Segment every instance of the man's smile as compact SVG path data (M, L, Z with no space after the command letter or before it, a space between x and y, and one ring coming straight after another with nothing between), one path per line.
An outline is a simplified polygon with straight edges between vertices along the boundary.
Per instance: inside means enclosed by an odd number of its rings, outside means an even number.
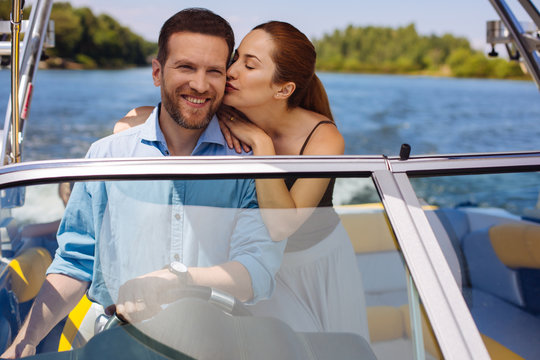
M197 107L202 107L208 102L210 102L210 98L203 97L199 97L187 95L181 95L182 98L191 105Z

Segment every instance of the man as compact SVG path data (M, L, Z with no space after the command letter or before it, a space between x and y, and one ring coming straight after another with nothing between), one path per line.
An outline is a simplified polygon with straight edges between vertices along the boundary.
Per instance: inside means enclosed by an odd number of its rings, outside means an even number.
M226 291L243 301L255 302L271 294L285 243L272 242L262 222L252 209L256 207L254 183L249 180L215 180L209 181L99 182L80 183L75 186L58 232L59 247L44 284L25 322L13 343L2 356L8 358L33 354L38 343L76 305L88 288L88 295L113 311L115 304L117 314L129 321L139 321L155 314L163 302L171 300L164 290L192 284L215 287ZM234 47L233 31L224 19L204 9L185 9L167 20L160 32L158 58L151 63L154 84L161 87L161 103L143 125L100 140L91 146L87 157L166 156L171 155L231 155L236 154L225 143L215 116L224 94L227 64ZM219 216L210 216L216 230L203 221L208 215L210 205ZM131 270L132 254L140 255L138 269ZM154 249L163 249L155 255L151 254Z

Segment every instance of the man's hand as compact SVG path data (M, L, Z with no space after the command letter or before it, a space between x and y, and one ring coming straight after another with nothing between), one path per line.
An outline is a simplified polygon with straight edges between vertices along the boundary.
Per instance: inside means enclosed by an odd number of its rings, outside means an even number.
M109 306L106 310L107 314L111 315L116 311L117 316L122 319L131 323L138 322L148 319L156 315L161 309L161 305L170 303L176 300L175 294L177 289L181 286L178 277L167 269L163 269L129 280L120 287L118 298L116 305Z
M36 347L33 345L26 342L22 342L16 343L14 342L11 346L7 348L5 352L0 356L0 358L5 359L16 359L22 357L31 356L36 354Z

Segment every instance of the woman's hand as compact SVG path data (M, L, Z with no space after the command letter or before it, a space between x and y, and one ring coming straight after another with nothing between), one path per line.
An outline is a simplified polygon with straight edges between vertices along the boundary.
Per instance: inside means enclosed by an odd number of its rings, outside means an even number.
M236 152L240 154L242 153L242 149L246 152L250 152L251 150L250 146L238 139L227 124L227 120L229 122L242 119L243 120L249 121L242 113L238 111L233 108L226 106L222 106L217 113L220 128L223 134L229 148L234 148Z
M255 153L255 147L265 140L271 145L272 141L270 138L263 130L253 123L239 111L229 107L223 106L218 112L219 124L229 147L234 149L240 154L242 149L246 152L253 150ZM255 155L273 155L271 154L254 154Z

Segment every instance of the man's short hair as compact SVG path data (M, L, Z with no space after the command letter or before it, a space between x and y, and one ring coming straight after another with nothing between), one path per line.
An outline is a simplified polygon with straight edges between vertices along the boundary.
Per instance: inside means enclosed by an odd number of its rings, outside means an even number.
M164 24L161 29L158 42L158 51L157 60L164 66L169 53L168 44L169 39L173 34L181 32L188 32L214 36L222 38L226 41L229 49L229 54L232 55L234 48L234 33L229 23L220 16L207 9L199 8L187 8L177 13L168 19Z

